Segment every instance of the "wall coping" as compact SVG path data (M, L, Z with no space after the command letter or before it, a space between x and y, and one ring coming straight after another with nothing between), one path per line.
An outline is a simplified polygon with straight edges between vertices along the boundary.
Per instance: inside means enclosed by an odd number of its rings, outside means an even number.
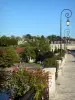
M45 72L49 72L49 74L55 74L56 70L56 68L45 68L43 69Z

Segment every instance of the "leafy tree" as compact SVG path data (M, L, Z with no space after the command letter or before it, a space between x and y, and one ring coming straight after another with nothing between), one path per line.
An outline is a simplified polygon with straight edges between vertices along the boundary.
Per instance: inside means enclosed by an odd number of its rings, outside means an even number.
M36 59L37 59L38 56L42 57L40 56L47 52L50 51L50 45L48 41L43 35L40 37L33 37L35 36L32 37L31 35L32 39L28 36L30 35L27 35L28 41L26 42L22 45L21 46L25 48L24 52L22 53L22 57L27 57L31 58L29 57ZM26 38L26 37L27 36L23 37Z
M1 38L0 36L0 46L7 46L8 44L8 38L6 36L2 36Z
M52 41L58 37L55 35L51 35L46 37L48 38L48 39Z
M19 62L19 58L17 54L16 55L16 51L12 48L7 47L5 48L0 48L0 67L12 67L10 66L17 62Z
M47 38L50 42L56 40L60 41L61 37L59 36L54 35L50 35L48 36L47 37Z
M14 45L18 45L18 41L17 41L16 37L12 36L11 37L10 41L11 45L16 46Z
M25 41L27 41L28 42L32 40L32 36L29 34L25 34L27 35L23 35L24 42Z
M0 46L12 46L13 45L14 46L18 44L18 42L17 38L13 36L9 37L5 36L1 36L3 37L0 37Z
M32 36L30 34L26 34L26 38L31 39L32 39Z
M18 36L16 38L17 42L18 41L22 38Z
M48 41L44 38L42 38L39 40L38 47L39 49L41 54L45 53L46 52L50 51L50 45Z
M30 57L34 59L36 55L35 53L35 49L34 46L30 45L31 44L27 42L27 43L24 44L24 51L20 53L20 56L23 60L29 62L27 61L31 58Z

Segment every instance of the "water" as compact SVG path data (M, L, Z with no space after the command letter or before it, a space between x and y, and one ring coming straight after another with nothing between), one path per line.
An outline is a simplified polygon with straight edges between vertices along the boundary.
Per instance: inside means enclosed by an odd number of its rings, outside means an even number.
M0 91L0 100L9 100L9 95L4 92Z

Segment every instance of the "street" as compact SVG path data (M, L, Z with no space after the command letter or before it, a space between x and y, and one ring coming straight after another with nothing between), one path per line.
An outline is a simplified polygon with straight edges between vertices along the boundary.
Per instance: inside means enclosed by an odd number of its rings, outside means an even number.
M54 97L50 99L53 100L75 100L75 59L71 54L67 54L67 58L63 68L62 71L62 75L60 76L59 77L56 82L56 92Z

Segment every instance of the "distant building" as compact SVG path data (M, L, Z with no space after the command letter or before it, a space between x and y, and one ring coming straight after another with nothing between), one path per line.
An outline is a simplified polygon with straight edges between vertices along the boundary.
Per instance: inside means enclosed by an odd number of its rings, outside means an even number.
M18 45L23 44L26 42L28 42L23 39L21 39L18 41Z
M51 44L60 44L60 39L56 38L57 39L53 39L51 42ZM61 39L61 43L64 43L65 42L64 39Z

